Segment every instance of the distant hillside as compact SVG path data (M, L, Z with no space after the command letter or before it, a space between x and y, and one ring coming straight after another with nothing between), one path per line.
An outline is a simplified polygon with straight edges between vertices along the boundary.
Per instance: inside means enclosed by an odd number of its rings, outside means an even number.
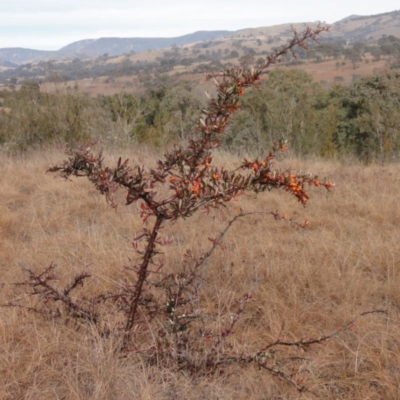
M82 56L92 58L102 55L106 53L110 56L116 56L133 52L142 52L150 50L154 50L163 49L175 45L179 46L202 41L215 39L227 35L231 31L224 31L200 31L182 36L171 38L103 38L92 40L84 40L73 43L64 47L58 51L58 54L73 54L76 56Z
M275 48L283 45L292 37L294 28L300 33L306 26L316 28L318 21L292 24L288 23L273 26L243 29L235 31L201 31L173 38L105 38L81 40L70 44L57 51L44 51L19 48L0 49L0 84L20 83L27 80L46 82L74 81L104 77L136 76L141 73L160 75L179 72L184 74L202 73L221 68L225 65L241 63L243 64L259 62ZM303 63L334 60L335 65L349 62L354 70L360 68L360 63L372 61L377 62L383 57L389 68L397 68L400 63L400 10L391 12L369 16L351 15L333 24L330 32L322 34L319 38L320 44L312 43L308 52L301 49L297 50L298 60L292 61L290 56L281 60L286 64L295 62L299 65Z
M95 58L106 53L110 56L141 52L152 50L163 49L175 45L179 46L191 43L212 40L227 35L230 31L221 30L219 31L200 31L182 36L170 38L110 38L88 39L75 42L68 45L57 51L45 51L20 48L6 48L0 49L0 61L5 62L9 62L20 65L25 63L42 61L51 59L55 60L79 58Z
M396 10L391 12L368 16L352 15L338 21L331 25L331 32L322 36L326 39L340 38L350 42L361 41L368 43L375 43L384 35L388 36L392 35L400 38L400 10ZM311 27L315 27L316 23L308 23L287 24L272 26L246 29L234 32L230 35L245 34L262 35L271 37L278 36L290 36L291 25L299 31L306 25Z
M250 35L248 34L262 35L268 40L277 44L283 39L291 35L291 23L266 27L243 29L234 32L225 30L211 31L200 31L178 37L168 38L110 38L86 39L72 43L56 51L45 51L20 48L6 48L0 49L0 63L8 62L20 65L26 63L53 60L64 60L78 58L92 59L106 54L111 57L127 54L140 53L152 50L165 49L174 45L183 46L198 42L211 41L227 36ZM333 24L331 32L323 37L335 39L339 38L349 41L377 42L383 35L400 37L400 10L370 16L351 15ZM304 25L315 26L316 22L310 23L305 22L293 24L296 29L301 30Z
M380 14L368 16L364 16L352 15L333 24L332 35L336 37L341 37L349 41L360 40L370 42L376 41L384 35L392 35L400 37L400 10L396 10L396 11Z
M47 51L37 50L22 48L0 48L0 62L4 63L7 62L14 64L21 64L30 61L42 60L48 58L53 57L58 53L53 51Z
M353 14L354 15L351 15L340 20L334 23L336 24L346 22L360 18L362 18L362 16Z
M13 63L9 61L4 61L0 59L0 65L1 67L12 68L17 68L18 66L18 64Z

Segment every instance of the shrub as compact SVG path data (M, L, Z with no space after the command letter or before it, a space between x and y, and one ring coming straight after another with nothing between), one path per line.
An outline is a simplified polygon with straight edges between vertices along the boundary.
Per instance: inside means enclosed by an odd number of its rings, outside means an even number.
M38 273L22 265L28 278L18 286L28 288L28 295L38 297L39 304L25 308L51 318L65 318L80 327L85 322L95 327L101 336L115 335L120 338L119 355L141 356L150 364L185 372L194 376L221 374L235 365L254 365L288 382L299 391L307 390L298 357L293 356L293 351L306 349L314 344L321 343L352 327L355 319L330 333L314 339L287 340L281 335L274 341L254 350L245 348L240 352L234 351L231 339L252 297L252 289L239 295L224 315L207 313L201 304L206 301L202 295L201 289L205 282L205 265L217 247L221 246L225 234L237 220L251 214L270 214L277 220L288 220L277 211L244 212L239 208L219 234L208 239L211 243L209 249L200 256L189 250L184 252L184 261L177 268L163 265L158 258L162 246L167 246L171 241L170 237L160 235L167 224L188 218L201 209L208 214L212 208L217 209L246 192L264 193L274 189L281 189L292 195L304 206L308 200L306 186L323 186L327 189L333 187L331 183L308 174L274 170L273 164L276 152L286 150L284 141L277 142L264 159L244 160L238 168L231 170L213 165L212 151L219 147L230 117L239 107L239 99L247 88L257 86L263 71L296 45L305 46L308 38L312 39L325 28L308 29L301 35L296 34L288 45L268 57L263 65L255 69L231 68L208 77L216 82L217 98L210 98L207 109L203 110L195 139L190 140L188 146L174 148L151 170L141 166L129 167L129 161L120 159L115 167L105 166L101 152L95 155L88 146L72 151L68 160L49 169L66 178L71 176L86 177L112 206L116 207L116 193L119 188L126 192L126 204L139 203L144 227L142 233L135 238L133 244L137 257L126 269L126 277L111 290L91 296L76 294L90 276L87 272L80 273L61 289L55 282L56 263ZM302 224L289 220L292 224L305 228L307 221ZM7 306L22 306L16 299ZM278 352L278 347L287 351Z
M0 122L3 126L0 132L0 145L4 144L7 149L12 151L26 150L47 143L75 143L84 140L88 140L91 136L88 122L91 118L89 113L88 100L85 96L76 92L63 94L58 91L55 95L41 92L38 84L24 83L19 91L8 99L8 103L13 112L12 116L0 118Z

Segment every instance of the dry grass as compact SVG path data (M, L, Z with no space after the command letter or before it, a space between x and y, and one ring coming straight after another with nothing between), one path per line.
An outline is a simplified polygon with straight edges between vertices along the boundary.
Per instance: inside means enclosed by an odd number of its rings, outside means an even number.
M206 218L201 214L167 228L175 240L163 257L168 265L179 266L184 248L191 248L196 252L207 249L207 238L220 229L239 205L245 210L280 210L299 221L310 220L310 229L300 230L266 216L241 219L227 234L224 248L217 251L208 264L209 283L204 289L205 307L216 310L225 310L232 301L254 287L254 300L238 327L232 345L239 350L245 346L256 349L277 338L282 326L287 339L318 336L330 332L362 311L385 308L390 316L370 315L359 320L354 331L345 332L335 339L301 353L306 385L317 394L303 393L302 399L400 399L400 246L399 165L379 166L342 165L317 161L286 160L284 164L317 172L337 183L333 194L314 189L306 210L284 193L274 192L259 196L247 196L231 206ZM57 321L46 321L21 309L0 308L0 399L292 399L300 397L289 385L257 369L233 368L229 374L218 377L191 380L188 376L146 366L139 360L115 356L115 338L101 339L93 331L76 330ZM122 276L122 268L133 254L129 243L142 226L135 206L121 207L114 212L85 180L68 182L45 173L46 168L65 157L56 151L44 151L33 155L1 159L0 244L0 303L13 297L14 287L9 284L24 278L15 261L20 260L34 269L39 269L54 261L58 264L63 279L68 280L75 273L85 268L94 276L84 290L94 292L108 287ZM130 161L142 163L154 162L157 155L147 150L142 150ZM220 155L218 162L231 165L236 162L227 155Z
M338 78L344 79L340 82L344 84L349 85L353 82L355 78L366 77L378 74L381 74L389 70L388 66L388 60L372 61L372 56L364 59L365 60L359 63L355 69L350 61L346 60L345 65L336 66L338 60L327 60L320 63L310 63L310 62L297 66L291 66L286 68L291 69L300 69L311 75L315 82L324 82L331 84Z

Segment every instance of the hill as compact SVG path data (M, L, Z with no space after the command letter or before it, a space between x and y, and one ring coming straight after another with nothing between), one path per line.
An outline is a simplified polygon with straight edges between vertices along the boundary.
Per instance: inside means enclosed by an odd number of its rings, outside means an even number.
M103 38L92 40L86 40L75 42L59 50L58 53L61 54L80 56L94 58L106 53L111 56L116 56L128 53L132 53L142 52L150 50L163 49L174 45L179 46L185 45L190 43L216 39L217 38L229 34L230 31L200 31L182 36L170 38Z
M119 90L140 91L158 84L159 79L196 79L204 73L238 63L243 65L260 62L274 49L285 44L293 36L293 28L300 32L307 26L314 27L319 23L284 24L273 26L244 29L232 32L226 31L201 31L174 38L111 38L89 39L72 43L56 52L47 52L25 49L0 49L0 85L20 84L27 80L44 83L61 82L73 82L93 93L98 93L103 90L114 93ZM297 50L297 60L290 57L284 58L282 64L289 67L301 67L313 75L316 80L330 82L339 79L348 83L358 76L370 75L385 68L396 68L400 66L400 11L368 16L351 15L332 25L331 31L321 36L318 43L310 43L310 51L306 52L301 49ZM124 83L120 86L121 77Z
M87 39L71 43L57 51L47 51L19 48L4 48L0 49L0 61L8 61L16 64L20 64L51 60L61 60L77 58L95 58L104 54L115 56L130 53L142 52L150 50L166 48L175 45L179 46L207 40L212 40L230 33L230 31L222 30L216 31L200 31L178 37L166 38L109 38Z
M25 63L29 61L33 61L43 59L47 59L56 57L57 52L51 51L36 50L24 48L0 48L0 61L3 65L6 63L11 63L17 66L18 65Z
M303 22L305 23L292 24L288 23L274 26L244 29L232 32L226 30L208 31L200 31L178 37L166 38L125 38L107 37L81 40L70 44L57 51L47 51L19 48L0 48L0 61L6 61L18 64L51 60L61 60L77 58L95 58L105 54L112 56L163 49L173 46L182 46L198 42L215 40L222 37L253 34L266 36L271 41L287 34L293 25L297 28L307 25L313 26L316 22ZM351 15L333 24L331 33L326 37L331 39L338 38L351 41L363 40L369 42L375 42L384 35L392 35L400 37L400 9L386 13L366 16L358 15Z
M347 40L355 41L356 40L362 40L370 42L376 41L385 35L387 36L392 35L400 37L400 10L394 10L396 11L381 14L366 16L358 16L354 15L337 22L333 26L332 35L342 37Z

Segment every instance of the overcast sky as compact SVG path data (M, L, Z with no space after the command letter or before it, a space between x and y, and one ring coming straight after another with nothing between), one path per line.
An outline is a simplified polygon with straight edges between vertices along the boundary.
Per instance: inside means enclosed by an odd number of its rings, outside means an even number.
M56 50L72 42L84 39L104 37L174 37L202 30L236 30L245 28L275 25L285 23L322 21L332 23L353 14L368 15L392 11L400 8L400 0L381 0L377 1L359 0L276 0L272 1L262 0L116 0L0 0L0 47L21 47L45 50Z

